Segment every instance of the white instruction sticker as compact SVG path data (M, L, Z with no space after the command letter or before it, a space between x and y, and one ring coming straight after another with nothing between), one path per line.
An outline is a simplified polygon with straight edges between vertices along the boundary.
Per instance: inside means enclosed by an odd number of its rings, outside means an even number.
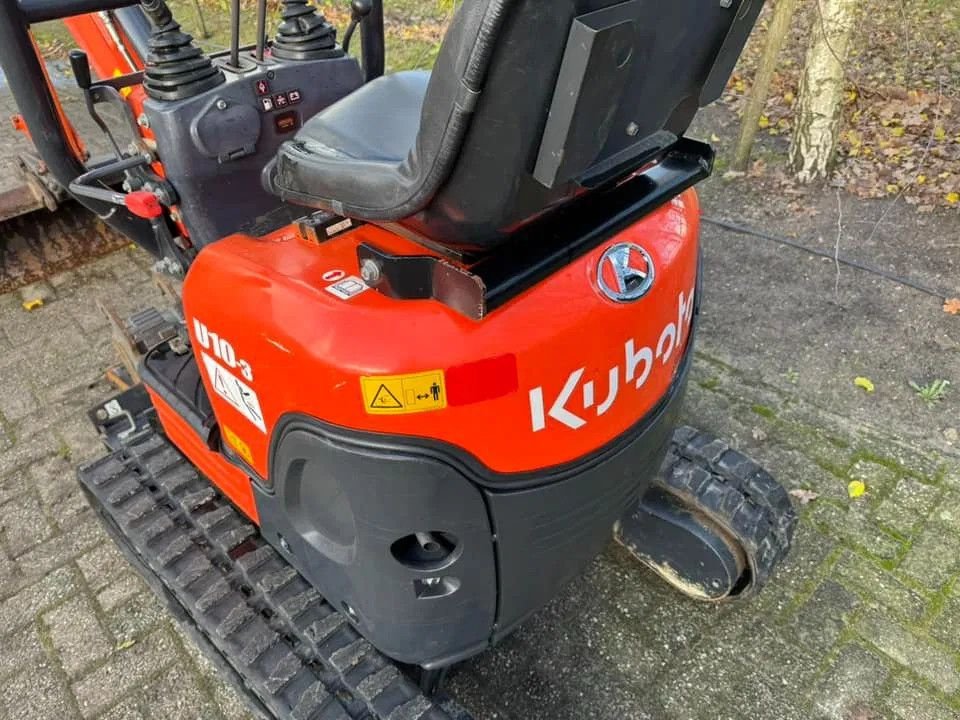
M262 432L267 433L258 397L252 388L236 377L206 353L201 353L210 382L216 393L228 402L243 415Z
M349 276L333 284L326 286L326 290L337 297L343 300L347 300L367 290L368 286L361 278L354 276Z

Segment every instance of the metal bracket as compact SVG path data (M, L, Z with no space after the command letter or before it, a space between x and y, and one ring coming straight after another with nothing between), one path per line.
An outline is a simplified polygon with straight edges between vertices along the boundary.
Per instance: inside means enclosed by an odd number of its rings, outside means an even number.
M123 157L123 153L109 126L96 109L96 105L104 104L110 106L116 110L130 133L137 151L140 154L149 155L149 151L140 134L140 129L132 110L117 88L107 82L101 82L91 85L86 94L88 112L104 134L108 137L119 159Z
M707 144L682 137L644 171L623 182L598 188L517 230L508 241L462 267L435 255L392 255L367 243L361 243L357 250L362 276L367 285L394 299L436 299L470 318L478 320L581 256L589 252L711 174L714 150Z
M474 320L480 320L485 314L485 286L481 278L436 256L428 255L392 255L368 243L361 243L357 250L363 279L370 286L391 298L404 300L425 299L435 299Z
M59 205L67 196L64 190L48 172L44 163L32 154L22 154L17 157L17 173L24 183L12 190L0 193L0 222L44 207L51 211L56 210Z

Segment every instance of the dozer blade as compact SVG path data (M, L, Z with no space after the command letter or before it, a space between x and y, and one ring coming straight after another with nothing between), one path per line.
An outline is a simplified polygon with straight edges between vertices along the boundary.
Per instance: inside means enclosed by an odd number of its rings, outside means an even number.
M257 528L220 495L161 434L149 426L139 429L120 449L79 470L79 482L113 538L158 594L165 598L175 615L261 716L302 720L473 720L468 713L443 696L426 697L412 680L370 644L258 534Z
M90 260L130 244L129 240L113 230L86 209L74 203L66 203L55 212L40 211L0 222L0 294L74 268Z

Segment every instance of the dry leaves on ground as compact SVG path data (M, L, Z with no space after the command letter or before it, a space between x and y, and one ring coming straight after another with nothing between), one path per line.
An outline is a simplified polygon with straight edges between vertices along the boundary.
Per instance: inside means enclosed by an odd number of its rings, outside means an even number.
M819 494L813 491L800 488L789 490L789 494L797 500L800 505L805 505L818 498Z

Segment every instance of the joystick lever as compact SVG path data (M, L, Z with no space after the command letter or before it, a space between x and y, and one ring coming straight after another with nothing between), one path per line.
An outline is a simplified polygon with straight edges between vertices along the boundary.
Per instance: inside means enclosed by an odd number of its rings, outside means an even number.
M87 55L84 51L78 49L74 49L69 52L69 59L73 75L79 88L86 94L92 83L89 61Z

